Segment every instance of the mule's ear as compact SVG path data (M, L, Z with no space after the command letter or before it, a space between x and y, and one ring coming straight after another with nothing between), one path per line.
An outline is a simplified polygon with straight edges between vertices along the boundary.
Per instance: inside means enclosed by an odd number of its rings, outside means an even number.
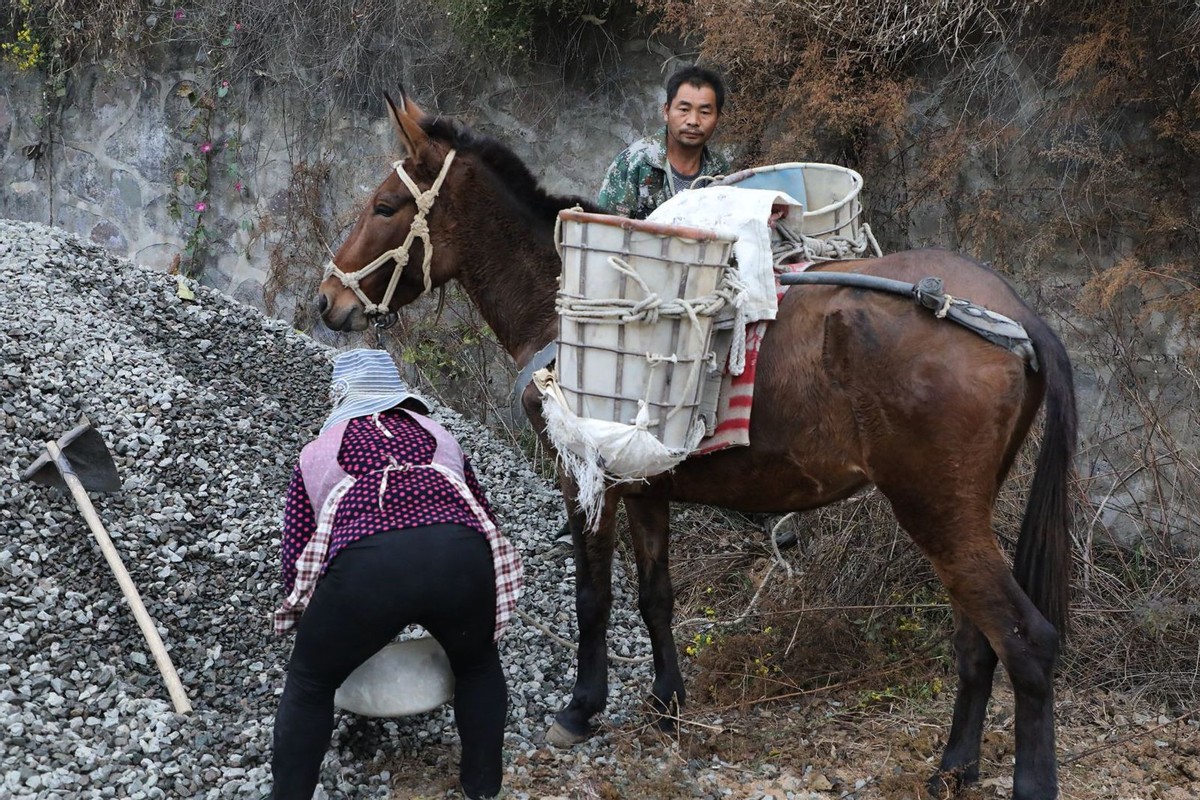
M400 107L395 103L389 95L385 93L385 99L389 108L389 112L395 124L401 141L410 156L414 156L428 144L428 137L418 123L419 116L415 117L410 114L410 105L402 93Z
M424 121L427 115L410 97L403 96L403 103L402 107L411 118L419 122Z
M385 97L392 108L398 108L401 113L407 115L414 120L418 122L424 121L426 114L407 94L402 85L399 89L400 102L397 104L392 101L389 95L385 92Z

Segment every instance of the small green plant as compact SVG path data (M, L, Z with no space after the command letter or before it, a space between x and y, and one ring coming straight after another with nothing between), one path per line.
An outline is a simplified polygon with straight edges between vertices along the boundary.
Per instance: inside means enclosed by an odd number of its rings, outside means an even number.
M545 51L554 46L554 33L567 32L558 41L578 40L580 30L600 29L618 19L624 22L633 10L633 3L628 0L523 0L446 0L446 13L455 33L480 50L479 60L489 60L508 65L527 63L535 57L547 55Z
M191 109L190 122L184 133L187 139L199 134L202 141L197 145L192 146L184 153L182 162L172 175L172 191L167 204L168 214L173 220L184 223L188 232L179 263L179 272L190 277L197 277L202 270L203 258L207 250L208 231L204 223L209 204L209 187L210 165L214 146L210 138L214 104L210 93L191 83L183 83L177 93L187 101Z
M887 686L880 689L869 689L860 693L855 704L857 708L864 709L903 701L936 699L944 690L944 683L940 677L933 677L930 681L916 680L910 683L899 684Z
M753 673L755 677L761 678L765 678L771 675L777 675L782 674L782 669L779 664L773 663L774 653L770 651L765 651L762 655L755 658L753 662Z
M705 633L697 633L693 635L692 639L685 648L685 653L692 658L697 658L708 648L714 645L717 640L711 632Z

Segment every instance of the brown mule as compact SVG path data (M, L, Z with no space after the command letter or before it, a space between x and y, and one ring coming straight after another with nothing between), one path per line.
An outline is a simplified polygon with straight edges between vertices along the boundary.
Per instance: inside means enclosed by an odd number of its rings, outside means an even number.
M683 703L685 692L671 627L673 592L668 573L669 502L682 501L773 513L819 508L873 484L891 501L896 517L934 567L950 595L958 624L954 638L959 682L949 741L931 788L938 794L978 778L982 726L998 659L1009 673L1016 696L1014 799L1045 800L1058 796L1052 682L1060 635L1067 621L1071 546L1068 485L1077 432L1070 360L1057 337L992 270L959 255L928 249L833 265L835 269L914 282L929 275L944 279L946 291L1019 321L1030 334L1040 367L1035 372L1017 356L894 295L843 287L795 286L786 294L761 346L748 445L690 459L659 479L609 490L597 532L586 534L569 478L562 483L574 542L579 646L576 681L571 702L557 714L551 738L564 743L585 739L607 696L606 630L612 599L611 576L616 502L625 502L638 567L639 607L651 637L655 674L651 698L665 712ZM382 182L326 272L317 301L325 323L335 330L363 329L374 313L395 309L456 278L519 367L557 336L555 296L560 264L553 241L557 211L587 201L547 195L510 150L458 124L426 117L407 100L398 106L387 101L408 157ZM1047 422L1011 571L991 530L995 499L1044 399ZM541 430L540 399L532 386L521 399L535 427Z

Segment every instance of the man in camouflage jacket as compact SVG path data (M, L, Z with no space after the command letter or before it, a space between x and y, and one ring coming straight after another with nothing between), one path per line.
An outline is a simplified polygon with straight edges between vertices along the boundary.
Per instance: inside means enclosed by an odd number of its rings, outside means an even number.
M717 128L724 99L724 84L718 75L706 69L690 66L678 70L667 82L667 101L663 107L664 129L634 143L619 154L608 169L598 196L598 203L605 212L643 220L656 208L679 191L687 190L697 177L728 175L730 167L726 159L708 148L707 143Z

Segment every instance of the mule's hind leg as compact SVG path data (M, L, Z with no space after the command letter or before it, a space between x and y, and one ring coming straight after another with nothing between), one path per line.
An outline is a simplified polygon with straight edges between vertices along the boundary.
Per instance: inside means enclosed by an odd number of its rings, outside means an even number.
M964 784L978 781L981 740L987 705L991 695L995 667L998 660L995 652L981 630L956 606L955 611L956 628L953 641L957 667L958 683L950 734L937 774L930 781L930 789L935 797L942 795L945 788L954 793Z
M1014 776L1014 800L1041 800L1057 797L1057 760L1055 744L1053 676L1058 652L1059 636L1057 631L1034 606L1013 581L1012 587L1022 614L1007 631L1004 644L998 651L1011 679L1016 695L1015 734L1016 766Z
M593 732L591 718L605 707L607 700L607 631L612 602L611 569L614 546L616 501L612 500L606 502L596 531L587 531L583 512L574 501L574 485L564 477L563 492L566 503L573 544L576 588L576 615L578 627L578 646L576 679L569 704L555 715L555 723L547 734L547 741L557 746L569 746L586 740Z
M925 551L957 607L981 632L1009 674L1016 698L1014 800L1051 800L1057 796L1057 769L1053 715L1053 673L1059 639L1056 630L1035 607L1015 581L994 540L985 517L972 525L950 525L948 518L932 526L926 521L933 518L924 514L925 524L920 528L898 511L902 522ZM980 642L968 627L955 643L962 642L973 661L964 668L970 684L960 684L955 711L956 731L952 731L943 765L959 772L949 777L940 772L931 783L933 790L970 776L970 760L978 761L982 715L987 701L981 684L988 660Z
M626 495L624 499L634 548L639 580L639 608L651 640L655 677L649 702L659 715L659 726L665 730L671 730L685 699L685 690L672 629L674 595L669 573L669 502L664 498L646 495Z
M1055 743L1053 678L1058 649L1058 633L1033 604L1001 562L1003 573L996 582L1002 592L994 600L986 598L968 611L979 624L1008 673L1015 695L1015 741L1014 800L1052 800L1058 796L1056 747Z

